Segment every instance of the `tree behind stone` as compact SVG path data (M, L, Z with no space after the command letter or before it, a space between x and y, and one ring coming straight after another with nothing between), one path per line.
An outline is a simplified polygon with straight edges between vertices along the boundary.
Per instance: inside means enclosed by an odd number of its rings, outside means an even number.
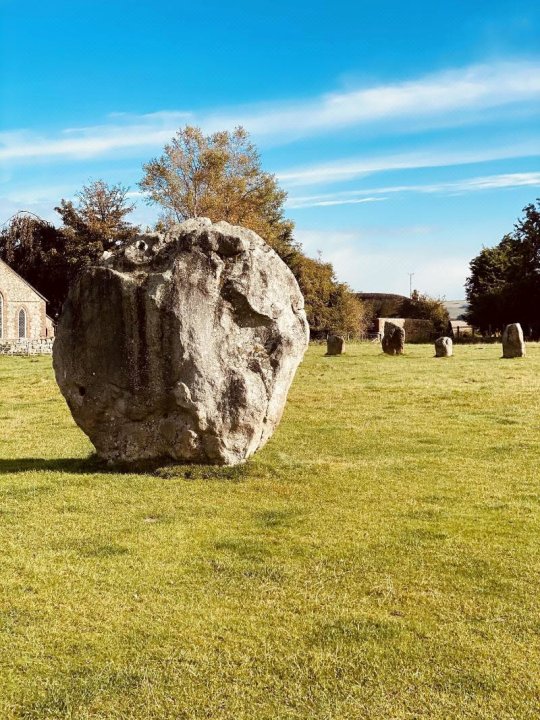
M127 200L128 189L120 184L109 185L102 180L96 180L84 186L76 196L77 203L62 199L59 206L55 208L62 220L64 232L70 237L81 256L81 264L95 261L105 250L109 250L124 244L138 232L139 228L128 222L127 217L135 207Z
M54 316L58 313L66 296L73 267L68 254L65 234L50 223L31 213L19 212L6 223L0 234L0 257L22 277L40 292L49 302L47 309L48 314Z
M245 130L239 126L233 132L223 131L205 135L199 128L187 126L178 131L170 143L166 144L162 155L143 165L145 174L139 185L151 204L156 204L163 210L162 223L165 226L194 217L207 217L215 222L224 220L234 225L241 225L255 231L285 259L298 249L292 238L293 223L285 219L283 207L287 192L280 189L274 176L262 170L259 155Z
M160 207L163 213L158 228L165 229L172 224L194 217L207 217L216 222L224 220L234 225L241 225L255 231L280 255L296 276L306 302L306 312L312 333L317 336L329 332L360 332L362 328L363 310L346 285L337 282L332 265L306 257L293 237L294 223L285 218L284 205L287 194L279 186L275 177L262 169L259 155L246 130L238 126L233 132L223 131L205 135L199 128L187 126L178 131L169 144L165 145L163 154L143 165L144 177L138 185L147 197L147 201Z

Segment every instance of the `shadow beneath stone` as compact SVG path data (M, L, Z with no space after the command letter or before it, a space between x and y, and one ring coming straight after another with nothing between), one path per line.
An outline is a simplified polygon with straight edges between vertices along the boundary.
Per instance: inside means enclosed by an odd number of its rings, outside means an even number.
M140 461L129 463L111 463L99 458L95 453L85 458L62 458L56 459L32 458L0 459L0 476L35 471L54 472L85 475L98 474L150 474L163 479L172 479L181 478L189 480L218 480L241 481L246 477L249 471L249 465L245 463L234 466L213 466L174 462L167 458Z
M55 459L37 458L28 458L0 459L0 475L15 474L24 472L35 471L58 472L76 474L88 474L118 472L118 469L110 467L105 461L101 460L95 455L91 455L85 458L59 458Z

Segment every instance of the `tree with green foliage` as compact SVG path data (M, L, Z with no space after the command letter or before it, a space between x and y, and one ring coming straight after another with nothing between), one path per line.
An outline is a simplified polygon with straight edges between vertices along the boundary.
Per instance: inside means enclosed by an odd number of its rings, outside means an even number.
M48 313L54 317L59 311L67 292L71 275L65 235L53 225L33 214L20 211L5 224L0 233L0 257L28 282L47 298L49 302Z
M470 264L471 273L466 282L466 290L469 309L467 316L468 322L484 331L501 331L507 323L520 322L527 336L540 337L540 316L538 312L540 305L540 198L534 204L530 204L523 209L524 217L518 220L512 233L505 235L495 247L482 249Z

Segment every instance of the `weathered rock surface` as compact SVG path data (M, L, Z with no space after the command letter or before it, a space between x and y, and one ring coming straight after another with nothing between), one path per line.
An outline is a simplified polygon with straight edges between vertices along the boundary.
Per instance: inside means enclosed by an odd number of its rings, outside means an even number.
M344 349L344 339L342 336L334 335L329 335L327 339L327 355L339 355L343 353Z
M513 323L506 326L502 336L503 358L512 358L525 356L525 344L522 329L520 323Z
M451 357L453 354L453 340L449 337L441 337L436 340L434 344L435 348L435 357Z
M101 457L115 462L161 458L212 464L236 464L246 459L268 440L280 419L290 384L308 344L308 331L303 298L294 276L275 252L254 232L222 222L214 224L204 218L181 223L165 235L141 235L118 255L105 257L100 265L85 269L71 290L60 319L54 350L54 365L57 381L77 423L90 438Z
M385 354L396 355L403 354L405 341L405 332L403 328L387 320L384 325L384 331L382 339L382 348Z

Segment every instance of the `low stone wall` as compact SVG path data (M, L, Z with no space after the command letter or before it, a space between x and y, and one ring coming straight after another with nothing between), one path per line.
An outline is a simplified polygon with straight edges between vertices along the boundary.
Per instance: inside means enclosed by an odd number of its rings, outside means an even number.
M394 323L405 330L406 337L405 339L406 343L427 343L434 339L434 328L433 324L430 320L426 319L396 318L378 318L378 326L381 339L384 332L384 324L386 321Z
M40 355L45 354L50 355L52 352L54 338L47 338L45 339L6 340L0 340L0 355Z

